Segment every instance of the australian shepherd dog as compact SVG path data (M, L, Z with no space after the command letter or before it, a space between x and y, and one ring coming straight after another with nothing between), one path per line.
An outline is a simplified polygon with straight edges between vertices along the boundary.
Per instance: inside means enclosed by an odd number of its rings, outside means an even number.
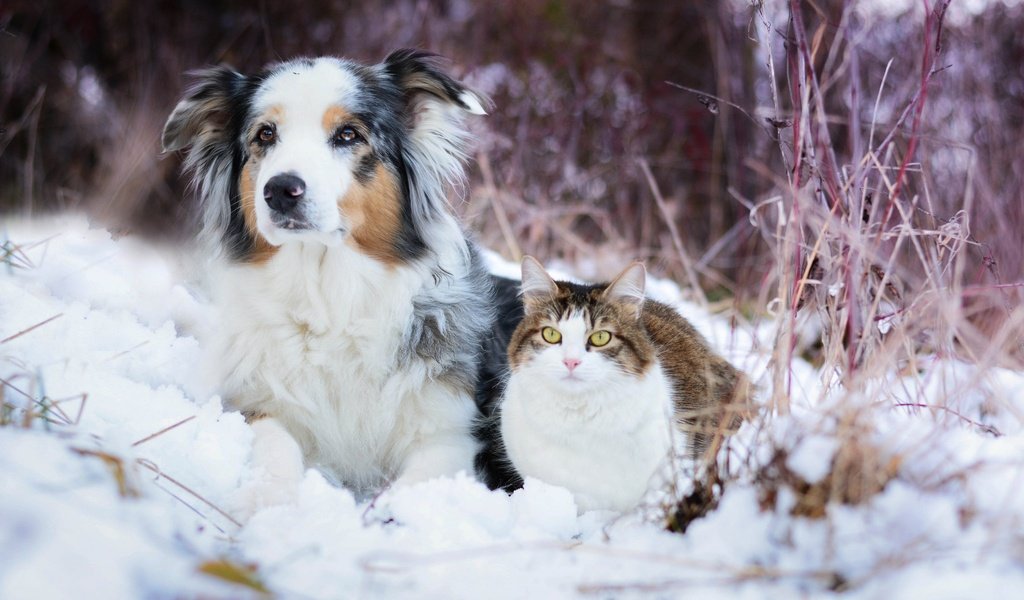
M372 67L336 58L299 59L277 64L256 75L244 75L224 66L200 72L166 122L162 140L165 152L185 150L185 168L192 173L201 205L202 237L218 249L213 294L219 314L212 355L224 401L244 414L255 430L254 460L263 461L269 476L287 479L305 464L360 493L372 492L391 482L412 482L472 469L478 446L473 434L481 350L490 340L493 324L492 284L477 252L448 207L447 193L462 182L468 136L463 117L484 114L488 100L447 75L430 54L402 49Z

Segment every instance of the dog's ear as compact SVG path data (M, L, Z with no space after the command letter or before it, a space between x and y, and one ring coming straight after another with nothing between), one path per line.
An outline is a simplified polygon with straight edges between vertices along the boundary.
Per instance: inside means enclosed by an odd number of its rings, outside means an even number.
M222 138L230 134L230 121L237 112L236 104L238 99L243 96L247 87L248 78L225 65L189 73L195 78L195 82L186 92L166 122L162 136L162 145L164 153L176 151L189 146L228 141Z
M446 190L449 186L457 188L465 182L463 164L466 159L471 137L464 123L466 114L486 114L485 107L491 104L485 96L469 89L445 73L441 68L437 56L417 50L399 50L390 54L380 66L382 74L401 92L402 112L409 135L402 147L404 166L403 172L416 227L446 211Z
M491 103L487 97L466 87L443 71L440 57L434 54L414 49L401 49L391 53L384 61L384 69L403 91L407 102L416 107L423 102L438 101L455 106L471 114L485 115Z
M194 80L166 122L162 136L162 146L165 153L185 149L183 170L191 175L199 197L201 238L210 241L220 239L228 229L231 221L231 207L237 195L232 190L232 181L237 180L233 171L241 130L248 110L249 100L258 82L239 73L228 67L222 66L190 73Z

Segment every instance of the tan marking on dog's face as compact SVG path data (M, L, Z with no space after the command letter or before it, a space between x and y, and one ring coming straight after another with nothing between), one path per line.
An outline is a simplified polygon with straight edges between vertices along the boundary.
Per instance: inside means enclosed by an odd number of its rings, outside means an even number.
M344 126L350 126L365 140L369 138L368 131L365 125L354 115L342 106L336 105L332 105L325 110L321 120L321 126L328 139L331 139L338 130ZM365 143L358 146L366 147Z
M246 257L246 261L252 263L264 263L277 253L277 247L272 245L262 236L257 226L255 207L256 198L255 189L256 172L255 167L258 162L255 158L250 158L242 168L239 180L239 187L243 216L246 229L254 241L254 248L250 255Z
M276 104L270 106L252 121L251 129L249 133L254 134L262 126L266 124L271 124L279 126L284 124L285 120L285 109L281 106Z
M400 196L395 176L381 164L378 164L370 181L364 185L354 181L349 192L338 201L339 208L351 227L351 240L362 251L390 265L396 265L399 261L395 248L395 241L400 230L401 222Z
M265 146L257 142L257 137L260 131L264 126L269 125L273 126L275 131L284 123L284 112L283 108L277 105L273 105L266 110L253 120L246 134L246 139L249 149L251 155L255 157L263 157L272 145Z
M347 124L354 124L354 119L350 112L340 106L332 105L325 110L321 121L322 127L328 137L332 135L338 127Z

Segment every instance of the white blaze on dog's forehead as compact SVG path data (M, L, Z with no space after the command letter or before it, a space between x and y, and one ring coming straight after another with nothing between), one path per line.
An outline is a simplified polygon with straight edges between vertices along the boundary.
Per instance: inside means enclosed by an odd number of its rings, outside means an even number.
M467 108L470 113L478 115L486 115L487 113L476 96L470 92L467 91L460 94L459 99Z
M297 63L288 65L269 76L262 84L254 99L255 107L258 113L270 106L282 106L289 115L294 112L303 114L307 113L318 120L329 105L346 105L359 88L360 81L343 62L332 59L318 59L309 64Z
M254 209L258 230L271 245L279 245L298 238L331 246L339 244L346 225L339 210L338 199L344 197L353 181L354 157L353 152L340 152L329 143L330 132L324 130L324 116L334 109L351 110L356 103L362 81L353 73L351 64L330 57L309 61L301 60L283 65L262 82L253 102L254 115L269 114L265 118L275 121L276 141L264 150L255 180L256 200ZM262 193L271 178L282 173L299 177L305 183L305 194L290 215L307 226L297 231L286 231L274 222L275 218Z

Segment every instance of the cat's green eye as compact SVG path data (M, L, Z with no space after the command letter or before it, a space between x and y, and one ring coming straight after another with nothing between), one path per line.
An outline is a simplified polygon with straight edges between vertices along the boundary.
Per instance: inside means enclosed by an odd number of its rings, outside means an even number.
M559 331L551 327L544 327L541 331L542 336L545 341L551 344L556 344L560 342L562 337Z
M590 335L589 341L592 346L599 347L606 346L610 341L613 335L609 332L604 330L599 330Z

